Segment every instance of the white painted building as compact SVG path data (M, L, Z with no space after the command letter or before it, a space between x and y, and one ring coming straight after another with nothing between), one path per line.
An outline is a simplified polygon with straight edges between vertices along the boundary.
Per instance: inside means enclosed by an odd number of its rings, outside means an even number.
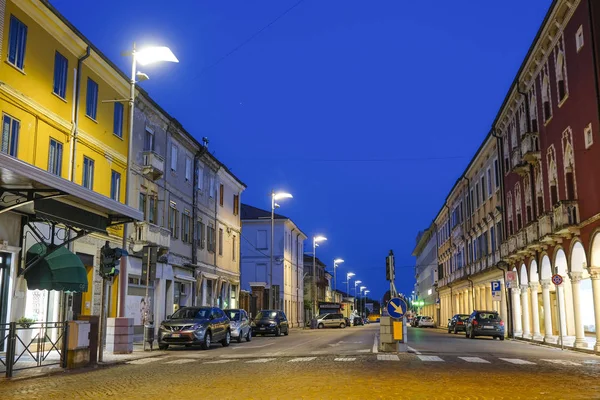
M304 293L303 276L303 250L304 240L308 238L296 225L292 220L279 214L275 214L274 223L273 273L272 284L277 291L275 307L284 311L293 326L303 326ZM269 280L271 241L271 212L244 204L242 204L241 277L242 289L251 291L257 299L256 308L263 308L268 307L268 298L263 295L270 286Z

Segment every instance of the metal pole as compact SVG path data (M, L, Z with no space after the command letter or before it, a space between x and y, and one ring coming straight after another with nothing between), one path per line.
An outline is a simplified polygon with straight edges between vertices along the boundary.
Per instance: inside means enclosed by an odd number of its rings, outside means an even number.
M334 260L334 292L336 289L336 271L337 265Z
M557 301L559 328L559 333L561 346L561 350L564 350L563 331L562 327L561 308L561 298L559 290L558 291L559 286L555 284L555 288L557 296Z
M317 300L316 295L317 297L316 280L316 241L314 237L313 238L313 274L312 278L313 296L313 316L316 315L317 311Z
M134 115L135 89L136 65L136 58L135 43L133 43L132 60L129 105L129 125L128 129L129 133L127 160L126 178L125 183L125 205L129 205L130 197L130 192L131 164L133 156L133 137ZM126 317L126 301L128 281L127 264L127 256L122 256L120 262L119 292L118 313L119 317ZM123 226L123 236L122 245L123 249L127 251L128 228L129 224L125 223Z
M146 247L147 255L147 265L146 277L145 300L145 306L144 315L143 328L145 333L146 329L145 325L148 323L149 317L149 283L150 269L150 265L151 253L150 255L151 247ZM146 337L144 337L143 349L145 352L147 342Z
M105 328L104 324L105 318L105 312L106 284L106 280L102 276L101 297L101 306L99 322L99 345L98 362L103 363L104 342Z
M275 210L274 197L275 193L272 190L271 197L271 235L270 258L270 263L269 286L269 309L273 309L274 296L273 289L273 282L272 278L273 272L273 264L274 242L274 208Z

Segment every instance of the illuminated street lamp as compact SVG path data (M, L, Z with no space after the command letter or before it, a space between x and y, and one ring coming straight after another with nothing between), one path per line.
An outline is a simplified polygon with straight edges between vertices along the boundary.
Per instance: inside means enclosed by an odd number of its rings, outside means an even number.
M362 297L363 292L366 288L366 286L361 286L359 289L360 294ZM359 311L360 309L360 299L359 301Z
M358 285L363 282L360 280L355 280L354 286L355 292L355 311L357 308L358 301L357 285Z
M370 291L369 290L365 290L364 292L364 296L365 300L364 298L365 310L365 315L366 313L366 299L367 295Z
M294 198L291 194L283 192L279 192L277 193L273 190L271 193L271 234L270 257L270 262L269 285L269 309L273 309L274 304L274 293L272 285L273 266L274 238L274 210L280 206L275 201L288 198Z
M338 258L334 260L334 292L336 289L336 269L338 265L344 262L344 260L340 258Z
M348 274L347 272L347 277L346 281L347 285L347 296L350 297L349 288L349 282L352 277L356 275L350 271Z
M312 276L313 296L313 315L316 315L317 311L317 296L316 273L316 248L319 242L327 241L327 238L321 235L313 237L313 272Z

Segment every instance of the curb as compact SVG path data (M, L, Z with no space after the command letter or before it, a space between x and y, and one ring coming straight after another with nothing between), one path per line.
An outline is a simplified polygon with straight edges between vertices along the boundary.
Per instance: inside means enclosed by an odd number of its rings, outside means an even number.
M561 349L561 346L558 344L538 342L531 339L517 338L512 338L515 342L519 342L526 343L537 346L542 347ZM568 346L564 346L563 351L570 351L599 356L600 354L591 349L579 348Z

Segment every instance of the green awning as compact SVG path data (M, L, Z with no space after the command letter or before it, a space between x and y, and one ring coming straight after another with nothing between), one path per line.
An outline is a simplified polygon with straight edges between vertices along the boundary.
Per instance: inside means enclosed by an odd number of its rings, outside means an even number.
M80 258L63 246L57 249L35 265L25 273L28 289L33 290L50 290L76 292L87 292L88 288L87 275L86 269ZM46 245L38 243L29 248L27 252L26 259L27 263L46 253Z

